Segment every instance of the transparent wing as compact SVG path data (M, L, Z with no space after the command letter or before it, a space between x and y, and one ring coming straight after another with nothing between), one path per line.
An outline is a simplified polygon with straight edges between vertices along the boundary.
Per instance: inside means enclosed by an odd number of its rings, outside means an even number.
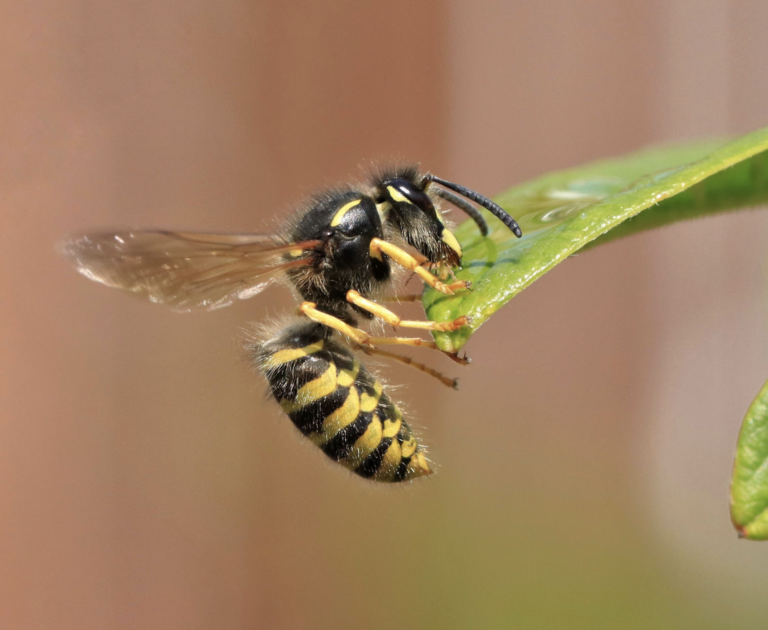
M177 311L212 310L227 306L238 299L246 299L259 293L289 268L309 264L312 257L306 253L320 245L320 241L293 243L272 235L215 234L161 231L126 231L113 233L90 233L77 236L62 243L58 250L85 276L108 286L119 288L147 297L150 301L167 305Z

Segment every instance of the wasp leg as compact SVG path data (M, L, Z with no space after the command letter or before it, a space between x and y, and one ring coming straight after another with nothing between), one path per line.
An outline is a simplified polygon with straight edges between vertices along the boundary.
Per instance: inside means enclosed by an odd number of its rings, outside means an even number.
M347 293L347 301L371 313L378 318L395 327L399 326L402 327L419 329L433 331L454 331L470 323L470 321L466 316L462 316L450 322L442 322L407 320L401 319L398 315L382 306L363 297L357 291L351 290Z
M359 346L359 349L369 355L376 355L392 359L398 361L425 373L435 378L448 387L458 390L458 379L448 377L442 373L420 362L414 360L406 356L371 347Z
M453 353L440 349L434 341L427 341L420 338L386 337L369 337L369 343L367 347L383 345L401 345L416 346L436 350L440 352L455 362L460 365L468 365L472 360L466 356L460 357L457 353Z
M422 347L437 350L444 354L460 365L466 365L471 361L466 357L460 357L456 354L440 350L434 341L429 341L418 338L390 337L372 337L365 332L346 323L334 316L316 309L316 304L310 302L303 302L299 308L299 311L314 321L340 332L351 339L360 346L373 347L380 345L405 345Z
M398 264L403 267L414 272L427 284L437 290L448 295L452 295L454 291L470 287L469 281L459 281L448 285L442 282L419 264L418 260L405 251L393 244L378 238L372 238L370 245L370 253L373 258L381 259L381 253L385 254Z
M338 331L350 338L356 343L360 345L369 345L370 336L367 333L348 324L336 317L327 313L321 311L316 308L316 304L311 302L304 302L299 306L299 311L314 321L321 324Z

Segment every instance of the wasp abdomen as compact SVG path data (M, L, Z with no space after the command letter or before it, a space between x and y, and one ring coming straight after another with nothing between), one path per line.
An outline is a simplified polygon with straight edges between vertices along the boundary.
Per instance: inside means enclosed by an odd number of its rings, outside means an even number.
M272 394L298 429L331 458L359 475L379 481L392 482L409 480L432 472L424 456L423 450L398 408L389 398L378 381L356 358L349 348L330 339L328 328L316 323L302 323L284 330L276 337L258 345L255 354L259 365L266 375Z

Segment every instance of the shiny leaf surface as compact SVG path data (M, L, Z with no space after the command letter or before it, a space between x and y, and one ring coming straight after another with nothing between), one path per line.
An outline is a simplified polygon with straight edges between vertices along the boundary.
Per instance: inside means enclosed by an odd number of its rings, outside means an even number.
M768 202L768 132L766 128L727 143L710 141L684 146L653 148L628 156L548 175L513 188L499 196L496 201L519 220L524 238L518 239L499 221L485 213L492 232L484 239L471 221L464 222L455 232L464 249L463 269L456 276L473 282L473 291L449 296L430 290L424 293L424 305L429 318L436 321L449 321L461 315L469 315L473 324L455 332L434 334L438 344L443 350L457 351L479 327L507 302L547 272L583 248L678 221Z

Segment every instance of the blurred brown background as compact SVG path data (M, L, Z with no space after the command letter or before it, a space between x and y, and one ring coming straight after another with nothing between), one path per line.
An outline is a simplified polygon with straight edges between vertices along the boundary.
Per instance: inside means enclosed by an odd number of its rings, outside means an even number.
M746 0L592 1L532 3L483 0L292 3L252 0L107 3L88 0L4 2L0 30L0 534L0 627L9 629L472 628L755 628L765 624L768 545L737 540L726 511L731 459L740 419L768 373L765 301L766 216L756 211L678 226L613 244L568 261L507 306L472 339L460 393L450 392L419 374L386 367L438 463L438 475L404 488L378 488L348 475L299 438L242 359L238 344L245 322L278 315L294 304L280 288L222 312L181 316L85 281L54 254L53 244L65 234L88 228L134 226L261 232L315 187L358 176L370 160L403 157L491 195L541 173L671 139L748 131L768 124L768 4ZM453 374L455 367L430 356L431 363Z

